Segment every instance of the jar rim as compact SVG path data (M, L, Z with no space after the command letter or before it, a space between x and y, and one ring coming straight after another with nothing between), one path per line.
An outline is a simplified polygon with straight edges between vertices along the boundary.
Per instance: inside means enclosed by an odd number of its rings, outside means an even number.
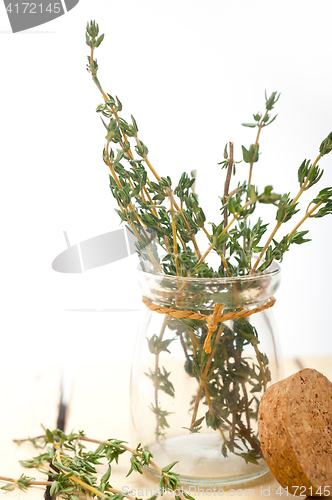
M242 282L265 279L268 277L272 277L276 276L281 272L281 268L279 264L274 260L267 269L260 273L248 275L241 276L223 277L216 277L208 278L178 276L166 274L155 272L150 272L143 269L141 264L139 264L138 269L138 273L147 276L151 276L151 277L169 280L173 282L202 282L216 283L220 284L223 283Z

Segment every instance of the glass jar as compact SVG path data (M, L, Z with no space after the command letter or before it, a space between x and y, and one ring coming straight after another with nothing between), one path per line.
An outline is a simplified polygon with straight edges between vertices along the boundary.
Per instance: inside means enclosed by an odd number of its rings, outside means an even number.
M131 406L134 443L139 442L152 452L154 462L162 468L175 461L179 461L172 470L179 474L180 483L186 485L210 486L235 484L256 478L269 471L262 456L257 429L257 417L260 398L268 386L282 378L283 374L282 361L271 307L264 308L278 288L280 280L280 266L275 262L263 274L242 277L209 279L185 278L139 271L139 282L144 296L155 305L163 306L162 312L153 312L147 307L136 344L131 377ZM215 304L225 305L223 312L263 309L249 316L239 317L219 323L211 338L211 352L206 352L205 340L208 334L208 323L205 319L177 318L164 313L170 308L174 311L192 311L207 316L212 314Z

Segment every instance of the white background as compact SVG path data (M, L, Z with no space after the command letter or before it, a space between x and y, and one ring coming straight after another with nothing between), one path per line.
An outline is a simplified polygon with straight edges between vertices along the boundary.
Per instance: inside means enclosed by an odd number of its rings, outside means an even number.
M135 273L136 257L78 275L58 274L51 269L52 260L66 248L64 229L73 244L119 227L114 201L108 188L108 172L101 158L105 131L94 109L102 100L85 67L88 48L85 44L85 27L88 20L95 19L106 38L97 53L100 81L108 92L119 97L124 106L124 118L135 115L143 141L149 146L151 160L160 174L178 178L183 170L198 169L197 190L209 221L218 221L224 174L218 165L226 142L234 141L236 159L241 159L241 143L248 147L255 139L255 130L241 127L241 122L251 121L252 114L264 109L264 90L282 92L276 107L278 119L261 134L259 162L255 165L253 181L261 187L272 183L276 192L297 192L297 170L303 158L316 158L320 143L332 129L331 67L331 33L332 3L327 0L303 1L230 0L186 1L128 0L124 2L108 0L81 0L73 10L48 24L12 35L4 6L0 4L1 70L0 90L1 106L1 195L1 349L3 362L71 362L76 360L110 362L116 357L129 364L140 313L98 312L69 312L68 309L141 308ZM274 310L284 356L332 355L331 324L331 217L308 222L313 242L291 249L282 264L282 283ZM332 154L320 161L325 173L313 196L323 187L332 185ZM247 165L242 163L237 170L247 179ZM306 206L311 199L310 192L302 205Z

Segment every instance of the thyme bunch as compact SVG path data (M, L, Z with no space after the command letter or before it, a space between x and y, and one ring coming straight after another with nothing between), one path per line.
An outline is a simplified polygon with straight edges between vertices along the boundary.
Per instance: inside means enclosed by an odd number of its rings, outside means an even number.
M106 131L106 144L103 151L103 159L110 171L110 185L111 191L118 204L117 212L122 222L126 223L137 238L138 252L151 263L156 271L179 276L218 277L246 275L264 271L275 260L280 262L292 244L301 244L311 240L305 237L309 231L299 231L300 226L310 218L321 217L331 213L331 188L326 188L315 194L299 223L280 239L276 239L277 231L300 211L298 201L302 194L310 189L321 179L323 172L317 163L332 150L332 131L322 143L315 161L304 159L298 170L299 191L293 198L289 192L280 194L274 193L272 185L266 186L261 193L253 182L253 167L259 160L259 141L262 130L274 122L277 116L272 114L280 95L276 92L265 96L265 111L253 114L253 121L242 125L257 130L255 142L246 147L242 146L242 161L249 166L248 178L229 192L232 171L238 162L233 159L233 144L226 145L223 160L218 164L227 171L224 193L220 200L220 220L207 229L205 212L194 189L195 175L184 172L174 184L169 176L161 177L149 159L149 148L141 137L136 119L132 115L129 122L122 117L122 104L119 98L105 92L98 77L98 65L94 52L103 41L105 35L99 35L99 26L94 21L87 24L86 43L91 48L87 67L104 100L97 108ZM274 205L276 209L276 224L264 242L269 227L260 218L252 222L253 215L258 204ZM215 270L205 261L212 250L220 256L220 266ZM197 245L198 233L204 233L207 239L208 247L204 253ZM252 263L252 254L258 254L256 261Z
M149 158L149 150L134 117L127 121L122 117L122 104L118 97L105 92L98 77L98 65L94 53L104 39L94 21L86 27L86 42L90 49L87 68L104 101L96 107L106 131L103 159L110 171L110 189L118 205L117 213L137 238L137 249L143 261L149 263L148 269L162 274L183 277L218 278L254 275L264 272L274 260L280 262L292 245L299 245L309 241L307 229L303 230L301 226L310 219L324 217L332 212L332 187L326 187L315 193L306 209L300 209L299 201L303 193L313 189L324 174L318 163L332 150L332 131L321 143L315 160L303 159L297 173L299 188L295 195L289 192L275 193L271 184L260 190L254 182L254 167L260 157L260 139L262 131L276 120L274 109L280 97L279 92L265 93L264 111L253 114L253 121L241 124L256 131L254 142L248 146L242 146L242 159L234 158L233 142L225 145L220 166L226 173L224 188L220 198L220 216L207 227L205 213L195 189L195 172L183 173L174 182L169 176L161 177ZM198 387L192 401L190 424L185 427L192 433L200 432L204 425L220 432L223 439L221 453L226 457L229 452L240 456L247 462L257 463L262 456L258 437L251 422L257 419L259 400L271 379L268 357L259 349L259 333L247 318L240 318L219 327L213 339L212 352L208 354L203 349L208 327L199 320L177 319L166 316L161 331L148 339L148 348L155 358L154 368L145 374L153 382L155 398L149 407L156 417L155 440L163 438L169 425L168 420L170 413L161 407L159 400L159 390L171 398L175 398L175 389L166 366L160 366L161 353L168 352L171 342L179 340L185 356L185 373L197 380ZM275 211L275 222L272 228L259 217L255 217L258 205L270 205ZM248 165L247 177L233 187L231 179L239 162ZM203 297L188 307L206 315L208 312ZM239 300L241 288L234 287L234 311L242 310ZM278 239L280 229L293 221L298 213L301 219ZM211 251L217 254L219 265L213 268L208 262ZM206 242L206 250L201 250L197 242L202 233ZM208 409L203 417L197 418L201 403ZM184 286L196 295L195 285L187 281ZM249 360L245 351L250 346L254 355ZM173 332L171 341L164 332Z
M176 500L194 499L180 488L178 475L171 470L177 462L172 463L162 468L152 461L153 455L139 444L135 449L128 447L125 441L110 439L103 441L88 438L83 431L66 434L57 428L53 431L47 429L45 434L32 439L16 440L18 445L23 441L29 441L42 452L34 457L20 462L23 467L37 470L48 476L48 481L38 481L34 478L23 474L17 479L0 476L0 481L8 481L1 489L9 492L17 487L23 490L35 485L40 485L50 487L50 496L55 495L66 500L101 499L121 500L126 497L130 500L137 500L133 496L113 487L110 483L113 465L118 464L119 457L128 451L131 455L129 470L126 477L135 472L143 475L143 467L150 465L160 474L159 486L161 496L165 490L174 490ZM82 442L98 443L97 448L93 451L88 451ZM100 479L97 475L96 466L103 465L106 470ZM153 495L149 500L156 500L157 495Z

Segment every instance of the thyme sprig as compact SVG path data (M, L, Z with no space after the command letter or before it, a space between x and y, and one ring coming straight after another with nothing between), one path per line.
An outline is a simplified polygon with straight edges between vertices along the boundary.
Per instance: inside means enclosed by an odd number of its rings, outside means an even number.
M156 470L160 477L159 486L161 496L167 490L173 490L178 500L188 499L193 500L191 496L181 490L178 475L172 471L177 462L173 462L162 468L152 461L153 456L151 452L143 448L140 444L134 449L128 447L125 441L110 439L103 441L88 438L83 431L66 434L57 428L53 431L47 429L45 435L15 441L19 444L24 441L30 441L37 448L43 450L40 454L32 458L20 461L21 465L30 469L36 469L48 476L48 480L40 481L22 474L18 480L0 475L0 481L8 481L1 489L7 491L13 490L16 486L26 491L30 486L39 485L50 487L50 494L69 500L94 499L92 498L119 500L126 497L130 500L138 500L131 495L113 487L110 483L114 463L118 464L119 458L122 454L127 452L131 454L129 470L126 477L135 472L142 474L144 467L149 466ZM95 468L99 465L105 465L106 471L100 479ZM97 448L93 451L87 450L83 442L97 443ZM155 500L158 495L154 495L150 500Z

